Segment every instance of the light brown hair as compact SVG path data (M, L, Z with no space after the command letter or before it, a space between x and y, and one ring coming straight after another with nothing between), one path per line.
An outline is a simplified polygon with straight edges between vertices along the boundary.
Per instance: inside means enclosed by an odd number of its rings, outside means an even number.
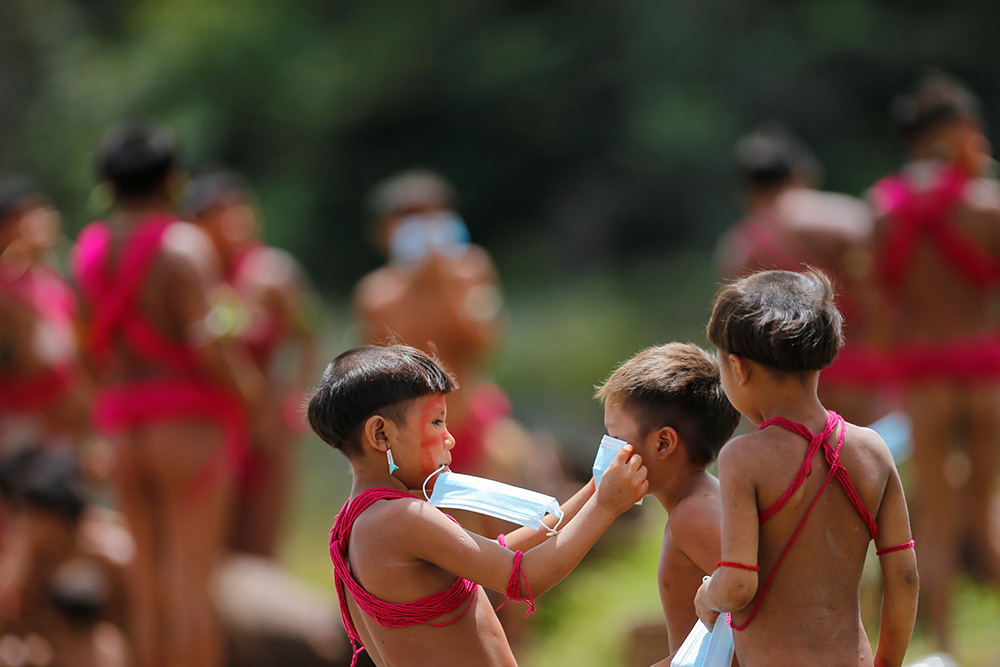
M603 404L618 403L635 418L646 434L665 426L671 426L676 430L691 462L698 466L709 466L739 423L739 414L728 400L721 386L719 369L715 359L710 353L693 344L670 343L644 349L619 366L604 383L597 388L596 396Z

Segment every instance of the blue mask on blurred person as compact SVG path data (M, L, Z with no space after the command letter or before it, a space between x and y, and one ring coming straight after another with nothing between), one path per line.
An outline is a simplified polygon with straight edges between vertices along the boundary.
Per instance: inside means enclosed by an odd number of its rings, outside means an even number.
M462 219L451 212L416 213L399 221L390 240L390 252L393 260L404 264L419 262L426 258L431 252L445 256L458 254L469 241L468 231Z

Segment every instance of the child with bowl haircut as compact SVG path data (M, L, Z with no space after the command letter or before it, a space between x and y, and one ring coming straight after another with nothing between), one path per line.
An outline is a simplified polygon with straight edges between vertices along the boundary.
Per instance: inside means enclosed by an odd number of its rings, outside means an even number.
M493 541L465 530L444 513L410 492L434 486L436 470L452 461L450 451L457 444L446 426L446 395L456 387L453 378L424 352L402 345L357 347L341 354L328 366L308 408L309 423L324 441L342 451L351 465L353 476L351 496L332 528L330 550L343 620L353 645L362 644L379 667L411 665L474 665L488 667L509 667L517 665L495 612L481 588L485 586L533 606L532 599L555 585L575 567L612 521L647 493L646 469L632 447L624 447L604 475L598 489L590 481L563 506L565 527L551 538L546 531L521 528Z
M660 597L666 621L671 655L656 665L666 667L698 619L692 602L704 576L713 572L720 558L721 502L718 480L706 470L739 423L739 414L726 397L720 382L719 367L712 355L693 344L672 343L642 350L620 366L596 392L605 407L605 426L610 436L629 442L647 467L648 494L656 497L668 513L658 570Z
M722 560L716 573L702 585L694 601L700 618L711 627L720 612L726 612L734 633L736 656L743 667L901 665L911 636L917 606L918 578L905 498L890 452L879 436L871 430L846 423L839 415L823 407L817 396L819 373L833 361L842 343L841 318L829 278L812 269L804 273L769 271L753 274L725 286L718 295L708 329L709 339L717 346L723 388L733 404L759 431L734 439L720 452L719 471L722 499ZM870 540L874 539L883 579L882 609L877 651L873 654L860 617L859 585Z

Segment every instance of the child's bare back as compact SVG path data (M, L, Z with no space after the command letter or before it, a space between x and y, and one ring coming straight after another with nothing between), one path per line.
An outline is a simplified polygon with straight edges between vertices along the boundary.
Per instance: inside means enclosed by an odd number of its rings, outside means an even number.
M788 542L826 482L830 468L821 449L811 458L812 471L779 511L759 526L759 552L760 581L766 581L787 549L787 553L755 617L742 633L741 658L745 667L756 665L848 665L871 664L874 656L861 623L858 590L870 536L866 523L837 479L829 480L793 545ZM741 470L738 482L756 496L755 514L765 510L781 499L802 467L809 443L803 437L775 425L737 439L725 448L720 458L720 474L726 481L730 471ZM884 502L891 508L901 490L890 453L879 437L868 429L845 424L846 432L839 457L860 500L877 522ZM733 626L744 623L766 590L762 585L747 608L732 615ZM827 441L835 448L842 426L837 428ZM789 633L795 633L795 644L781 641ZM814 433L822 431L824 424L809 424Z
M737 656L742 666L898 667L902 664L916 615L917 573L903 488L888 449L875 432L854 426L823 406L817 394L820 372L831 364L842 344L841 320L831 280L817 272L764 271L733 282L720 290L708 329L709 337L718 348L722 385L731 402L759 431L730 442L719 455L719 470L722 499L722 558L719 569L700 588L694 602L700 618L711 625L720 612L729 612ZM882 576L882 610L877 651L873 654L862 624L859 599L860 580L870 540L875 540Z

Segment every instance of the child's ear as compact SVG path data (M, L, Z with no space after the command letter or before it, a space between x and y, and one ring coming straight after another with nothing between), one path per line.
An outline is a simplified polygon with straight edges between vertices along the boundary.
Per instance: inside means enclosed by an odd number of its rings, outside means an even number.
M384 452L389 448L389 436L387 431L393 427L391 421L384 417L376 414L368 418L364 424L363 431L363 444Z
M657 433L658 441L656 454L659 459L663 459L675 452L679 444L679 437L675 429L669 426L664 426L659 429Z
M730 353L727 358L728 362L738 379L740 384L745 384L750 379L751 373L751 366L747 360L735 354Z

